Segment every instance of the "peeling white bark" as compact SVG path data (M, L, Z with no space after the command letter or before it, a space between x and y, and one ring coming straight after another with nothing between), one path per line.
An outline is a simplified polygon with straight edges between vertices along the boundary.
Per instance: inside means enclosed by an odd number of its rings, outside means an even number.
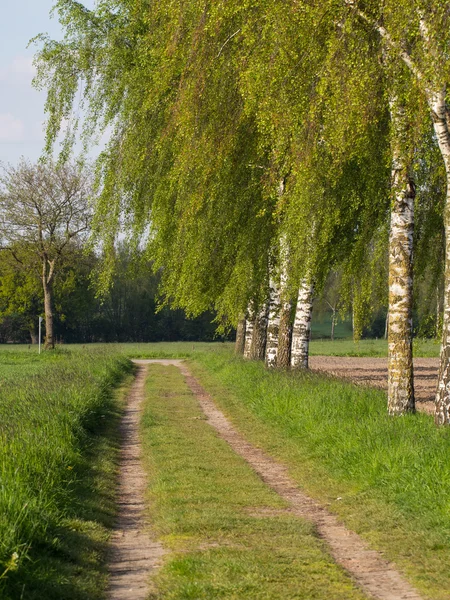
M415 411L413 376L412 335L412 273L415 187L404 159L401 141L407 128L406 116L403 107L391 101L391 114L393 134L392 186L393 198L391 214L389 245L389 289L388 334L388 412L393 416Z
M290 365L291 347L291 318L292 304L289 295L288 281L289 273L289 248L285 237L283 236L280 241L280 264L281 268L280 279L280 315L278 339L277 367L284 369L288 369Z
M388 406L389 414L396 415L414 411L413 365L412 356L412 260L414 209L414 185L410 182L405 184L401 190L402 181L396 181L397 187L395 193L394 204L391 214L391 224L389 249L389 312L388 335ZM394 177L401 177L404 170L400 172L394 168Z
M278 343L280 316L280 292L276 281L271 278L269 285L269 308L267 332L266 344L265 363L268 368L273 368L277 366Z
M309 358L309 347L313 301L314 287L309 278L304 278L301 283L299 290L294 324L293 328L291 354L291 367L294 369L307 369Z
M244 350L243 354L244 358L249 359L251 358L251 351L253 335L254 327L254 320L252 320L251 312L246 319L245 324L245 335Z

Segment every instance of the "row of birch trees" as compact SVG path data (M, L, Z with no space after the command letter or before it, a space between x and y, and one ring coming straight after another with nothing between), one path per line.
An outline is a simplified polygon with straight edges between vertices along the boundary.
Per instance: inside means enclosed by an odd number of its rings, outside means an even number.
M342 269L344 295L351 299L356 328L360 330L375 288L389 288L389 411L392 416L414 411L412 340L413 272L442 271L444 279L442 355L436 399L436 423L450 423L450 120L446 94L450 76L450 12L446 0L279 0L211 2L207 0L99 0L94 11L73 0L59 0L55 5L66 35L61 42L38 36L36 85L48 89L47 152L51 151L63 123L69 123L61 157L68 156L78 127L87 150L94 137L108 131L111 139L97 162L98 199L93 227L105 250L111 249L101 283L106 287L113 273L114 245L122 228L127 232L130 247L144 248L160 273L162 300L193 315L214 308L220 327L237 326L237 346L249 357L264 358L268 366L307 368L309 331L314 290L320 290L330 269Z

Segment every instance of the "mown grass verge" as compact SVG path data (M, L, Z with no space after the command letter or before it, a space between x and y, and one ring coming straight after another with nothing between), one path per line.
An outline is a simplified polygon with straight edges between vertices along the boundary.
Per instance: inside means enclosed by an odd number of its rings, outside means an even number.
M196 399L188 389L178 368L151 365L146 386L146 402L141 431L149 478L149 495L152 522L165 547L170 550L159 573L154 577L152 599L176 600L247 599L299 599L356 600L365 597L354 586L347 575L331 560L309 524L281 511L286 505L216 433L206 422Z
M195 374L236 426L248 439L288 465L291 475L303 489L339 514L348 526L359 533L398 565L412 583L428 598L447 600L450 596L450 573L446 566L450 561L450 428L436 429L431 418L423 414L392 419L386 415L386 395L378 390L361 388L334 378L313 374L291 374L267 371L262 364L243 361L232 354L199 354L191 364Z
M105 559L106 543L115 513L115 487L118 444L118 429L124 393L116 388L131 368L130 361L116 353L98 350L93 352L76 353L65 351L44 354L37 362L35 358L29 363L21 356L4 358L0 366L1 399L0 404L0 457L1 473L0 496L0 597L5 600L53 600L102 599L106 582ZM16 374L16 364L21 364L21 374Z

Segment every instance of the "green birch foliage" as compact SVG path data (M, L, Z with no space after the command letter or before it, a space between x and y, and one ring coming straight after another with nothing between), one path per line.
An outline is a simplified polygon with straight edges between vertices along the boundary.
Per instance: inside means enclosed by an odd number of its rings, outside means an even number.
M257 114L259 128L271 153L272 181L276 182L278 173L287 174L285 192L276 207L288 239L291 252L292 281L297 283L307 270L313 271L318 283L322 282L331 267L352 252L355 256L351 264L356 271L360 265L356 258L386 218L389 180L388 139L386 100L384 92L385 83L377 58L379 43L375 34L362 39L357 32L337 21L336 11L328 4L270 2L258 4L261 12L257 24L247 26L248 60L241 76L242 91L247 103Z
M410 154L420 156L423 128L412 126L425 110L423 98L408 69L384 48L375 24L388 23L393 36L389 50L406 45L426 74L447 68L436 58L444 47L437 35L446 19L441 4L414 3L414 16L408 15L409 5L365 3L363 18L357 5L344 0L301 2L273 0L258 2L150 2L143 0L100 0L94 12L71 0L60 0L55 7L67 34L61 43L40 37L37 84L48 87L47 151L52 147L64 118L72 122L62 153L67 155L77 127L82 127L85 143L110 128L111 140L97 163L97 181L100 191L95 227L109 258L103 270L103 285L107 286L113 268L115 240L121 225L136 248L144 237L148 254L162 274L161 298L194 315L214 306L225 321L235 322L251 298L264 296L268 264L282 234L289 244L292 293L305 271L313 272L320 287L332 265L343 264L349 282L360 273L385 235L389 208L389 147L388 100L394 96L407 107L411 126L403 143ZM437 49L432 59L420 39L417 17L421 10L427 17L432 41ZM84 124L77 119L78 107L86 112ZM286 182L284 195L277 194L281 178Z
M46 39L40 55L40 81L50 85L48 108L50 112L49 145L54 140L57 124L65 117L74 101L74 87L68 88L58 72L70 53L74 71L84 86L84 104L87 111L86 140L94 130L113 125L111 141L98 162L98 183L103 192L97 207L97 226L106 248L112 248L121 220L136 239L151 225L150 246L156 265L163 267L163 294L195 315L215 301L224 285L234 278L242 289L239 261L247 263L257 256L255 271L259 272L264 259L257 248L266 237L272 223L259 199L260 159L261 152L257 146L252 118L242 112L242 101L236 90L235 64L220 47L228 33L228 23L211 23L207 9L194 2L182 6L178 3L152 5L152 10L140 3L118 3L114 14L111 3L101 1L95 14L72 2L60 2L58 6L67 30L66 41L57 44ZM238 234L247 228L246 236ZM239 298L240 307L246 303Z

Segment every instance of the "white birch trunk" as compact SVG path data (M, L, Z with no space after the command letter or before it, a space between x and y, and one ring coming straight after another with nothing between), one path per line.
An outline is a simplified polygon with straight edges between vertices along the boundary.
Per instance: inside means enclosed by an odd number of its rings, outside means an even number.
M291 367L294 369L307 369L309 360L309 347L311 327L312 305L314 291L314 287L309 278L304 278L301 283L299 290L294 324L293 328L291 354Z
M245 322L245 332L244 349L243 354L244 358L249 359L251 358L251 350L253 337L254 327L254 322L253 311L250 304L247 316Z
M266 344L265 363L267 368L273 368L277 366L278 343L280 316L280 295L279 288L276 282L271 277L269 285L269 307Z
M434 93L428 92L428 102L431 110L434 128L438 143L445 165L447 180L447 186L446 203L444 213L445 243L444 301L443 310L443 322L442 341L440 357L440 365L435 404L435 420L437 424L450 424L450 145L449 116L445 101L446 89Z
M290 365L291 345L291 320L292 304L289 295L288 281L289 271L289 250L285 235L280 240L280 263L281 267L280 282L280 315L278 339L277 367L283 369L288 369Z
M251 352L252 340L253 336L254 322L250 320L246 320L246 328L245 337L244 352L243 354L244 358L249 359L251 358Z
M389 247L389 306L388 329L388 410L390 415L398 415L414 411L413 363L412 356L412 259L414 204L414 186L411 182L399 189L405 181L397 181L398 188L395 192L394 205L391 212L391 223ZM401 173L395 170L395 176L404 178Z
M403 107L395 107L395 101L391 101L391 116L394 135L393 147L392 178L393 203L391 209L391 218L389 244L389 292L388 325L388 412L393 416L415 411L414 396L412 344L412 267L415 187L409 173L409 165L405 164L400 141L406 129L405 115Z

